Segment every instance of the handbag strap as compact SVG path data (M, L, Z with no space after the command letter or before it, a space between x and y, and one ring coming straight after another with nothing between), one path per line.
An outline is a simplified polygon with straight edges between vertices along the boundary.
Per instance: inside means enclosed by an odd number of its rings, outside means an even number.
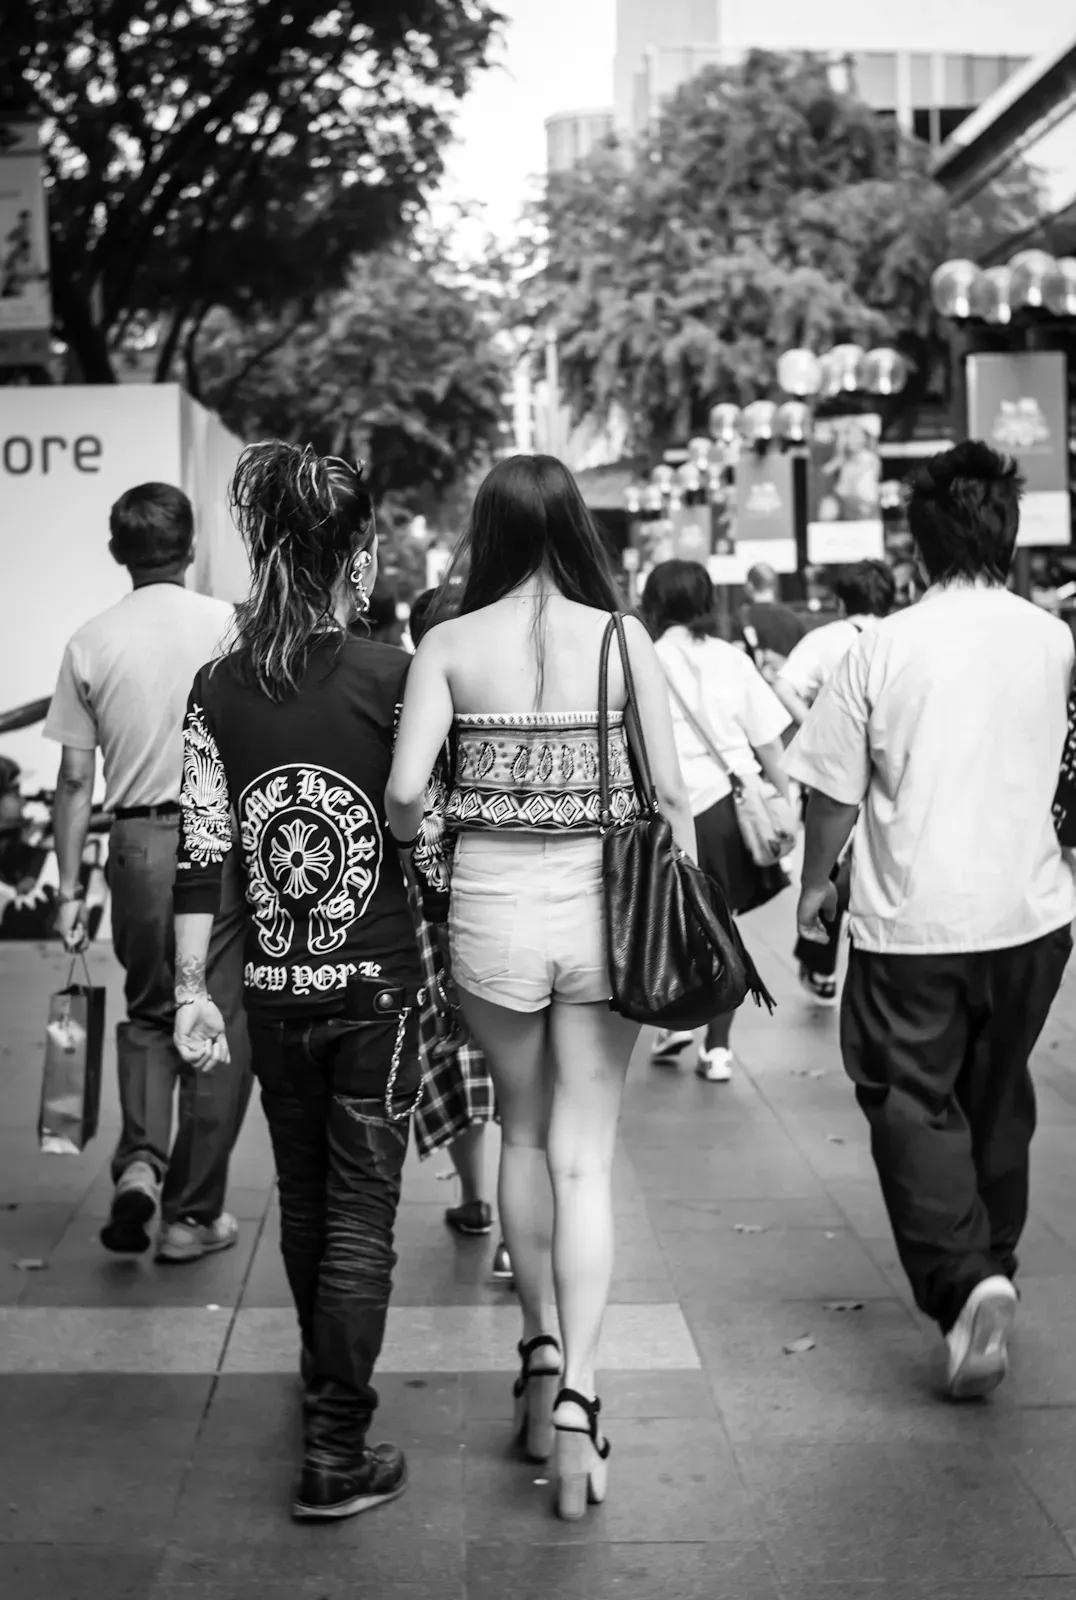
M603 635L599 660L598 735L600 820L602 833L613 826L610 777L609 660L613 636L617 637L625 681L628 711L634 723L635 735L634 748L641 786L643 809L657 815L659 809L639 712L634 682L621 614L613 612Z
M708 729L693 712L683 695L666 670L665 675L669 690L679 705L687 721L722 772L728 779L734 796L742 793L744 786L742 778L731 769L721 753Z

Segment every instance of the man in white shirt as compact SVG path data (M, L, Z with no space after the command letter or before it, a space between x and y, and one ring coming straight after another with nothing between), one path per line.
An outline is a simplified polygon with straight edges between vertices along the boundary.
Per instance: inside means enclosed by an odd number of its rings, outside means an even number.
M804 722L817 697L859 634L892 611L896 592L893 574L886 563L868 559L844 571L833 587L844 614L837 620L812 630L797 644L779 671L772 688L798 728ZM838 912L828 925L828 938L825 945L800 937L794 949L801 985L818 1005L834 1006L837 998L836 975L843 920L848 907L849 862L846 854L832 875L838 886Z
M232 619L232 607L184 587L193 552L193 513L187 496L171 485L150 483L127 491L112 508L110 553L132 576L133 592L79 629L67 645L43 733L63 746L56 793L54 825L60 881L60 929L70 950L85 944L80 870L91 813L98 747L103 754L107 809L112 813L108 864L114 949L125 971L127 1018L116 1031L122 1130L112 1165L115 1193L101 1243L118 1253L141 1253L150 1246L148 1227L161 1214L157 1259L187 1262L235 1244L238 1223L223 1210L230 1155L249 1099L251 1080L243 991L244 888L234 862L213 931L208 982L226 1019L231 1060L204 1077L184 1069L173 1046L173 888L179 828L183 720L192 681L200 667L219 654ZM172 1142L172 1120L178 1082L178 1129Z
M844 1062L871 1127L872 1148L899 1252L920 1308L938 1322L948 1341L949 1392L955 1399L988 1393L1006 1374L1006 1335L1015 1312L1016 1249L1027 1214L1029 1153L1036 1105L1028 1063L1071 954L1076 884L1055 835L1051 811L1064 739L1075 649L1067 626L1005 590L1018 528L1021 483L1014 464L974 440L935 457L916 475L909 504L909 523L931 587L918 605L879 622L851 645L787 753L786 770L812 790L798 923L801 935L822 940L837 898L830 871L856 824L851 893L852 954L843 1000L841 1035Z

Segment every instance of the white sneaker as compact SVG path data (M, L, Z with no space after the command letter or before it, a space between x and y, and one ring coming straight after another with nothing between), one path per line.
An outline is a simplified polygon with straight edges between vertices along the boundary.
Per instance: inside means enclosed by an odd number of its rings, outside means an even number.
M681 1052L693 1043L696 1034L689 1030L673 1030L661 1029L658 1033L650 1058L652 1064L668 1067L675 1067L679 1065L678 1058Z
M1006 1375L1008 1364L1006 1341L1013 1322L1017 1303L1017 1295L1013 1284L1004 1276L994 1275L977 1284L966 1301L955 1324L946 1337L948 1348L948 1393L952 1399L966 1399L986 1395L999 1385Z
M160 1232L156 1253L157 1261L186 1262L198 1260L208 1254L219 1252L236 1245L239 1229L236 1218L224 1212L211 1224L200 1224L191 1220L163 1224Z
M700 1052L696 1075L710 1082L729 1082L732 1075L733 1055L729 1048L717 1048L709 1049L703 1048Z

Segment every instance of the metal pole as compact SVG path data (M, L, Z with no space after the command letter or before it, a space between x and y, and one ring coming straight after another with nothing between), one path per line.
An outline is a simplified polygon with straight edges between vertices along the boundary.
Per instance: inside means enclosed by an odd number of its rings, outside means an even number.
M547 391L547 413L548 449L550 454L560 457L563 453L560 435L560 392L558 352L556 330L551 326L546 330L545 351L545 372Z

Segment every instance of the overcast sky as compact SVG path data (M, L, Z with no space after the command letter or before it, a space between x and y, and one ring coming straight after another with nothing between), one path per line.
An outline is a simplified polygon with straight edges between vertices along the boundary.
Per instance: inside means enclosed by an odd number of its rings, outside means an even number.
M479 76L475 89L457 113L458 143L447 154L448 175L443 192L447 199L481 202L489 228L500 235L510 231L523 202L534 193L533 178L545 171L545 118L559 111L611 107L612 97L612 62L615 39L615 0L499 0L498 9L509 18L494 67Z

